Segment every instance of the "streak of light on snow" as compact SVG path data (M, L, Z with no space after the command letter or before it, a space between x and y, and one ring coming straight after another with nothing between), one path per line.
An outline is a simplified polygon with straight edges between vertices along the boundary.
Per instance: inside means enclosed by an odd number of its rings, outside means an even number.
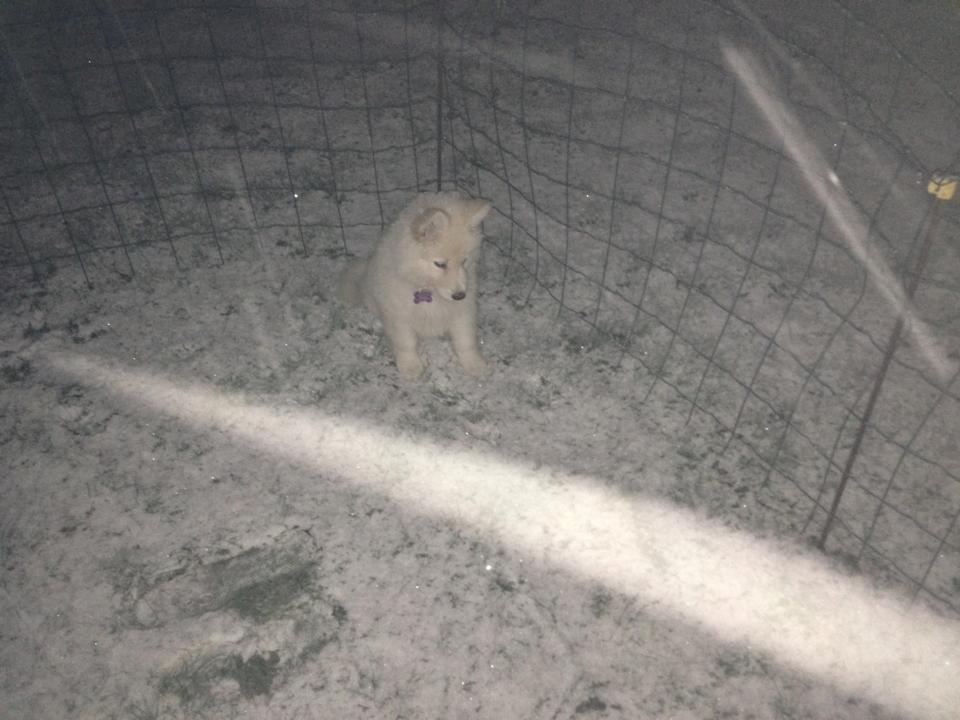
M174 382L139 368L133 370L73 353L49 357L53 371L112 395L138 412L159 412L201 429L215 428L230 434L243 446L290 461L369 492L392 498L403 511L442 517L455 524L492 535L521 552L584 579L636 597L667 622L683 621L724 641L759 648L779 662L916 718L955 718L960 699L955 667L960 660L960 625L914 606L908 613L901 601L829 568L823 560L718 525L656 498L620 495L590 479L544 468L539 469L424 439L404 437L367 422L299 407L270 407L196 383Z

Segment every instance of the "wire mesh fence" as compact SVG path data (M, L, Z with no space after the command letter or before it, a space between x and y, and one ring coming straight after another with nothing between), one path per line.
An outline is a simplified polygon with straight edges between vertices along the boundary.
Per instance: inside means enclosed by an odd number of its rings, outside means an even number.
M791 526L806 536L820 532L865 408L865 402L896 315L874 270L868 270L804 181L801 165L785 151L785 139L767 125L716 41L719 30L728 47L763 48L793 112L841 179L872 245L899 276L913 258L934 201L925 191L932 169L956 164L957 134L928 145L900 129L918 98L905 88L916 81L927 104L959 116L957 99L903 56L893 63L897 88L880 104L875 80L860 75L869 54L884 46L878 31L836 3L820 3L812 15L839 34L839 48L796 41L738 4L692 3L474 3L446 9L452 168L461 187L493 198L505 217L492 239L526 277L517 294L546 293L566 318L586 325L645 367L654 378L646 397L662 382L688 402L688 420L703 415L725 438L724 451L745 451L759 461L755 473ZM898 350L864 438L830 538L832 548L858 565L894 575L912 594L954 611L960 610L960 504L956 354L957 259L942 242L921 282L920 314L953 337L934 362L908 341ZM797 19L780 17L781 29Z
M489 242L502 253L518 303L542 298L566 320L646 369L650 405L663 389L685 400L690 427L720 434L723 452L743 454L742 472L793 533L808 538L822 531L898 312L878 264L907 281L935 204L925 185L934 170L958 171L960 98L932 64L939 48L922 46L907 54L886 31L897 18L863 18L840 2L771 5L768 14L736 2L412 2L391 3L8 3L1 17L3 76L0 117L0 261L4 286L57 279L84 285L109 277L273 255L363 254L409 194L447 183L493 199L498 214L487 223ZM952 613L960 612L960 427L957 214L947 207L915 296L921 323L908 323L870 417L827 544L832 551L901 583L912 595ZM757 105L756 92L780 99L833 173L837 197L847 198L877 263L869 266L812 189L785 133ZM758 53L769 82L748 84L730 61L742 49ZM926 326L937 342L928 347L910 329Z
M394 13L365 9L358 4L263 7L247 3L223 4L83 3L8 6L4 19L4 170L3 265L8 275L42 279L53 272L78 270L83 282L91 284L99 273L129 275L149 268L214 263L264 252L301 253L346 249L347 236L372 242L386 216L412 192L435 184L435 43L407 41L408 28L424 26L423 12L433 15L433 5L400 7Z

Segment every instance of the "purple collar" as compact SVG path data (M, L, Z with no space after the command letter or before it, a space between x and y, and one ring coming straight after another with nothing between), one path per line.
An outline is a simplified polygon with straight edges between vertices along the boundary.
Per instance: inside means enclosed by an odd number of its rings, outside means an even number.
M414 297L413 301L416 305L422 302L428 303L432 302L432 294L430 290L415 290L414 293Z

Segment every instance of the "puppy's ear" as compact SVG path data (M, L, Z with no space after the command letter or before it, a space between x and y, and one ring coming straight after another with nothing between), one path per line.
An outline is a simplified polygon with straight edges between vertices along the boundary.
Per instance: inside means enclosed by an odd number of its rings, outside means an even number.
M427 208L414 219L411 227L414 237L418 242L430 244L438 241L450 225L450 216L440 208Z
M478 227L491 209L491 201L482 199L472 199L465 201L464 205L465 215L468 220L469 227Z

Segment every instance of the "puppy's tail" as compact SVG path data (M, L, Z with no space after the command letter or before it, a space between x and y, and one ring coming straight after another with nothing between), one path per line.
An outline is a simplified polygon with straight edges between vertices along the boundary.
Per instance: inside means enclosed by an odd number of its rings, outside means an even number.
M350 263L341 276L339 286L339 296L342 301L350 305L360 305L363 301L362 283L367 264L367 260L355 260Z

